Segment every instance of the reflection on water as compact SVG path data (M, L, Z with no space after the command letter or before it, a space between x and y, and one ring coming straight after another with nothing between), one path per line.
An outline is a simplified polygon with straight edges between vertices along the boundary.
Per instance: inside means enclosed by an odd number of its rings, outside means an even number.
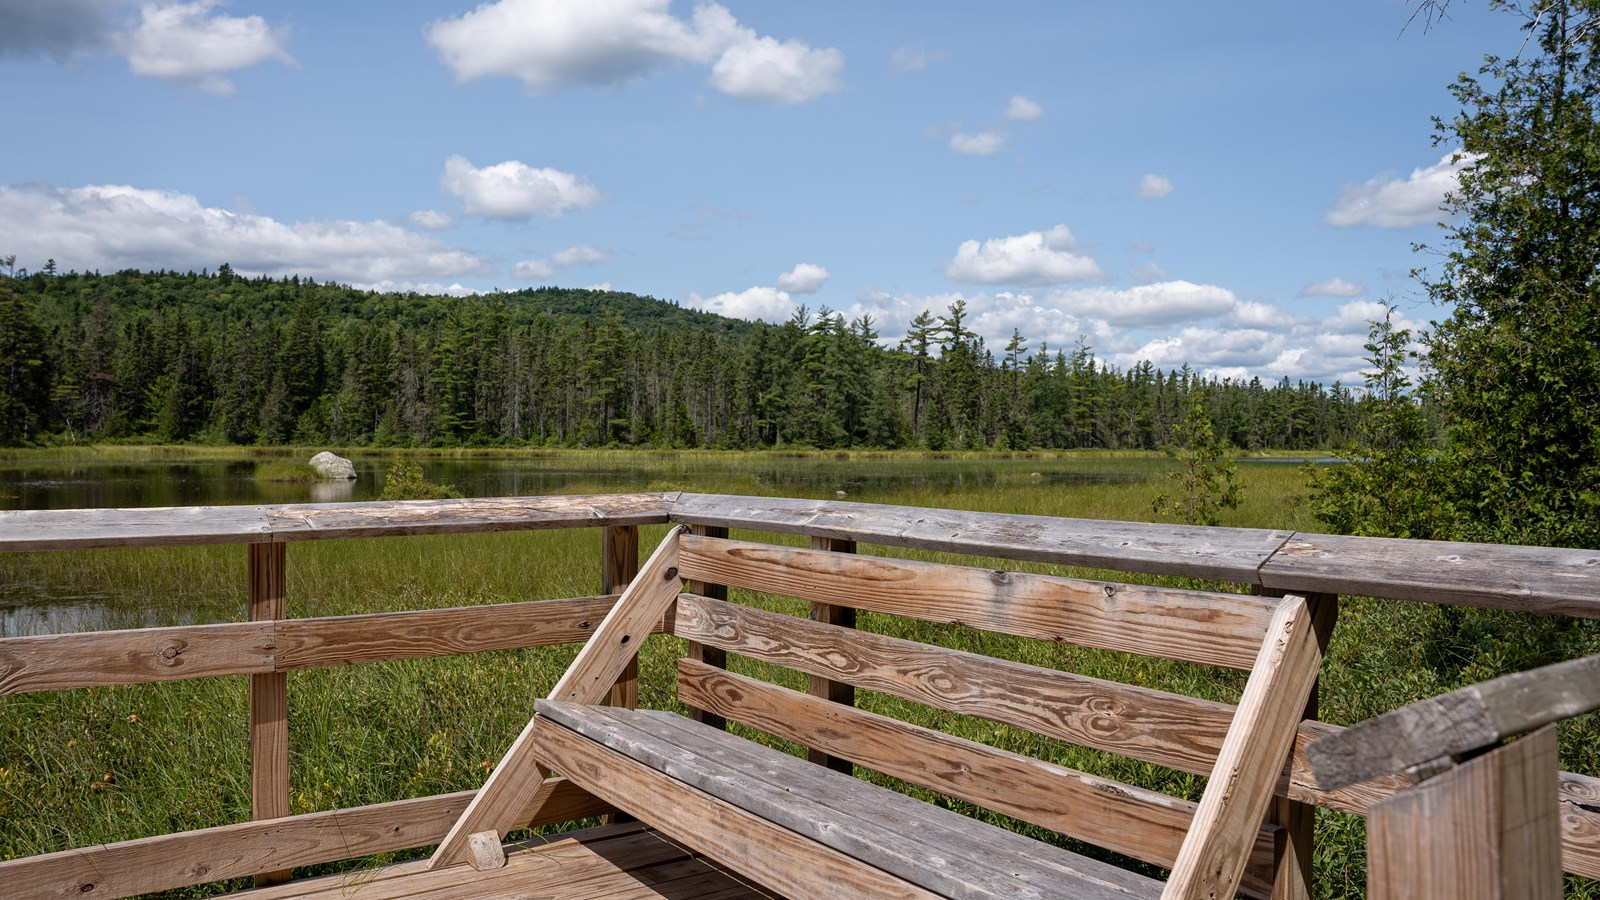
M576 454L474 458L415 458L429 480L453 485L467 496L528 496L545 494L674 490L832 498L842 492L849 500L903 502L907 492L956 492L988 489L1004 483L1055 485L1136 481L1154 477L1168 462L1158 458L967 459L802 457L695 454ZM260 460L242 454L237 459L39 460L0 462L0 509L90 508L363 501L379 497L391 459L384 456L354 458L357 479L311 483L277 483L255 478ZM0 637L185 623L189 619L171 603L129 594L113 596L26 575L18 567L0 570ZM937 505L937 497L920 501Z

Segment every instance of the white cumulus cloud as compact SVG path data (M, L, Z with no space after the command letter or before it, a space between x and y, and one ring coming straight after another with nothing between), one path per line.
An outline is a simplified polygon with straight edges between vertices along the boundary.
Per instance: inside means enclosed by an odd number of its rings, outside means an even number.
M446 213L430 209L413 210L408 216L408 220L417 226L431 230L441 230L451 227L454 223L454 219Z
M560 270L602 262L610 257L610 253L585 244L578 244L553 253L547 258L518 261L514 266L512 275L519 280L530 281L548 279Z
M830 274L825 267L809 263L799 263L791 270L778 276L777 287L780 291L802 294L814 293L829 279Z
M723 53L713 67L710 82L722 92L736 98L784 104L798 103L838 90L845 57L836 48L816 49L797 39L780 42L770 37L752 38L734 44Z
M958 131L952 135L949 141L950 148L959 154L987 156L999 152L1005 144L1006 134L1002 129L991 128L976 132L964 132Z
M1335 277L1324 281L1309 283L1299 292L1298 297L1359 297L1365 293L1365 287L1359 283L1347 281L1339 277Z
M798 39L779 41L740 25L728 9L714 2L700 2L687 20L671 14L669 0L502 0L484 3L459 17L434 21L424 33L459 81L498 76L519 78L529 91L545 92L581 84L616 86L681 63L714 64L710 83L733 97L783 103L800 102L838 89L844 55L834 48L817 49Z
M390 222L340 220L286 223L268 217L203 206L194 195L120 185L93 185L77 188L26 185L0 187L0 246L25 259L55 258L62 269L115 270L124 268L198 270L227 262L241 274L281 276L295 274L365 285L387 282L434 282L484 270L483 262L472 253Z
M212 13L218 0L199 0L186 3L146 3L140 7L140 23L118 39L134 74L194 85L208 92L224 96L234 93L234 85L224 74L271 61L290 64L294 62L282 45L288 33L283 27L272 27L260 16L237 17Z
M1369 226L1390 229L1403 229L1439 222L1444 215L1440 208L1446 194L1458 188L1460 171L1476 160L1472 155L1454 151L1432 166L1414 169L1406 178L1381 174L1361 184L1344 187L1340 197L1326 215L1324 221L1336 227Z
M487 218L525 220L536 214L554 217L568 211L594 205L600 198L599 191L580 176L549 168L533 168L515 159L479 168L460 155L453 155L447 159L440 183L445 190L461 199L467 212Z
M1155 174L1145 174L1140 179L1135 189L1136 196L1146 199L1158 199L1166 196L1172 192L1174 188L1172 181L1167 177Z
M1093 257L1079 251L1074 237L1065 225L1059 224L1043 232L1035 231L1020 235L989 239L984 241L968 240L958 246L955 256L945 267L945 275L955 281L990 284L1047 285L1099 277L1103 273Z
M1093 287L1051 291L1044 297L1047 302L1081 318L1102 320L1115 326L1151 326L1201 320L1225 314L1233 309L1237 302L1235 295L1225 288L1177 280L1140 285L1123 289Z
M739 292L727 292L704 298L693 292L686 304L692 308L735 318L764 321L775 325L787 320L794 310L795 306L789 293L773 287L755 286Z
M1044 111L1042 106L1036 102L1022 95L1016 95L1011 98L1005 113L1006 117L1019 121L1031 121L1036 120L1042 116Z

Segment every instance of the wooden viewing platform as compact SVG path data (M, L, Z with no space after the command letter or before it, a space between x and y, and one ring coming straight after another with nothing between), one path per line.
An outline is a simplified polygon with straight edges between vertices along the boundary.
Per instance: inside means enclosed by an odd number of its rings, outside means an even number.
M324 505L0 512L0 552L244 543L249 564L250 622L0 639L0 694L235 675L249 676L253 821L0 862L0 897L119 897L256 875L255 898L548 897L1195 897L1310 898L1313 812L1318 807L1362 815L1433 773L1409 762L1348 784L1313 778L1306 747L1345 730L1316 720L1315 678L1344 594L1600 618L1600 552L1050 518L781 498L658 493ZM289 816L288 671L580 642L584 647L545 701L507 697L531 718L481 790ZM587 527L601 529L601 596L309 619L285 618L287 545L293 541ZM1237 706L856 630L856 610L1250 673ZM1210 779L1197 804L857 708L856 688ZM1600 778L1561 772L1550 790L1562 871L1600 878ZM862 544L1227 582L1238 592L1157 587L888 558L864 552ZM1132 872L851 777L857 765L1105 850L1144 866ZM648 635L665 630L687 641L676 692L691 716L637 709L637 652ZM291 869L437 845L430 859L290 882ZM804 691L727 670L730 655L800 673ZM795 757L726 733L730 721L810 749ZM786 615L737 600L766 593L807 600L809 617ZM639 526L676 525L640 566ZM566 834L505 844L516 828L566 825ZM809 549L761 541L764 532L809 536ZM577 826L619 812L615 825Z

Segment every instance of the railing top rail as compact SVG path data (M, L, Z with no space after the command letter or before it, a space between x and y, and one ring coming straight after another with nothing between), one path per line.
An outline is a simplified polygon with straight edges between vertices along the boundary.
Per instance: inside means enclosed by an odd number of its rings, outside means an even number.
M455 500L276 505L10 511L0 512L0 552L16 551L247 543L380 536L460 533L666 523L674 493L633 493L629 494L488 498Z
M1324 592L1600 618L1600 550L1570 549L1338 536L1263 529L1218 528L991 513L836 501L669 492L400 502L0 512L0 552L11 551L269 542L273 541L673 523L710 525L847 539L883 545L1140 573L1225 580L1273 591Z

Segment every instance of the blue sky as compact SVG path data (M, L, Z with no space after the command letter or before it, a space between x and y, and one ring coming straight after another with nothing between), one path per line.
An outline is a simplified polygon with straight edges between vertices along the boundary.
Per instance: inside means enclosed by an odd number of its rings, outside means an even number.
M973 325L998 353L1015 327L1033 349L1087 340L1098 357L1124 367L1145 360L1228 376L1358 381L1366 321L1391 294L1414 325L1436 317L1407 272L1429 261L1410 245L1439 239L1437 204L1454 179L1449 146L1433 146L1430 117L1454 112L1446 86L1488 53L1514 54L1521 40L1514 20L1473 2L1451 3L1451 19L1425 31L1399 0L1322 3L691 3L660 0L502 0L492 3L160 2L0 0L0 79L10 103L0 153L0 253L31 269L203 268L304 275L365 286L462 293L543 285L608 286L746 318L784 319L798 305L872 315L885 339L897 339L916 312L966 300Z

